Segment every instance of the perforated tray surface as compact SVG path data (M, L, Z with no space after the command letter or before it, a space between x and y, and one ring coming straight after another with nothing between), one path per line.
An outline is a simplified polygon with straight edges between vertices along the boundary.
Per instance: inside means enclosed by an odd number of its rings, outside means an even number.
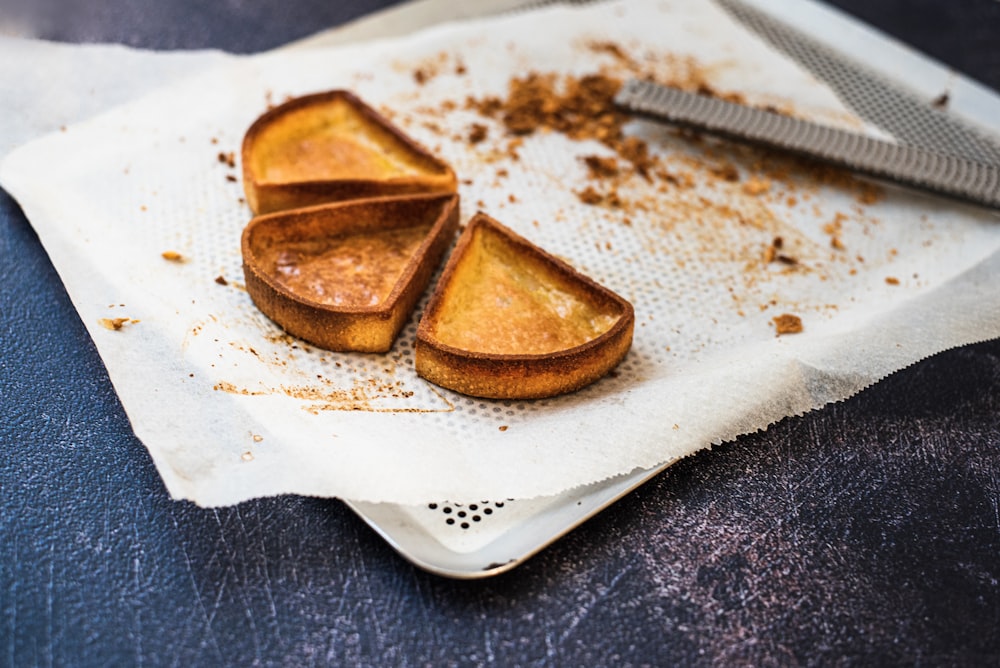
M901 49L873 31L856 34L851 57L823 41L820 35L839 35L859 26L851 18L803 0L796 4L796 27L790 26L762 7L768 1L715 0L723 8L744 25L827 83L856 114L904 143L985 163L1000 164L1000 142L989 133L1000 135L1000 97L975 86L965 91L962 101L937 100L917 94L910 84L941 72L942 66L914 52L907 52L902 69L898 58L893 61L898 70L887 74L862 63L880 63L880 55ZM559 496L525 500L500 499L438 500L417 506L345 502L404 557L425 570L449 577L470 579L490 576L509 570L673 464L668 461L656 469L637 472L568 491ZM964 106L998 110L989 128L981 129L959 118ZM528 1L519 7L524 10L552 3ZM959 75L951 74L951 81L969 83Z

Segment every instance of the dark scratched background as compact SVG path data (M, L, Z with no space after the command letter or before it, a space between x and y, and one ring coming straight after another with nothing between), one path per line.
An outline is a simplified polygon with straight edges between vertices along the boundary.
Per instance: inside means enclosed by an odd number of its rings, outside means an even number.
M0 190L0 666L173 665L757 665L1000 665L1000 342L987 342L944 353L903 370L852 399L688 458L510 574L480 582L453 582L423 573L404 561L338 502L285 496L212 511L169 499L146 451L133 435L99 357L38 239L14 201ZM42 38L72 42L114 42L159 49L214 47L242 53L268 49L372 11L389 2L309 0L89 0L78 2L0 0L0 26L19 26ZM836 0L832 3L1000 91L1000 3L995 0Z

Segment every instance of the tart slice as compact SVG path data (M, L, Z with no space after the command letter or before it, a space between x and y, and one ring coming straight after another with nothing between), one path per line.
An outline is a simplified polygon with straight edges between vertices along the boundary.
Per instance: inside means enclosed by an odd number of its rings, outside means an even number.
M405 197L381 198L322 205L255 217L244 230L242 238L243 265L248 294L261 311L289 333L323 348L339 351L383 352L389 350L402 325L406 322L455 235L458 224L458 195L418 195Z
M253 123L245 135L242 147L242 162L244 189L251 209L258 214L350 199L418 193L454 193L457 188L456 176L449 166L426 151L350 92L336 90L293 99L266 112Z
M419 324L415 344L415 364L418 374L438 385L472 396L503 399L541 398L577 390L601 378L619 363L631 346L635 317L631 304L481 212L473 218L461 236Z

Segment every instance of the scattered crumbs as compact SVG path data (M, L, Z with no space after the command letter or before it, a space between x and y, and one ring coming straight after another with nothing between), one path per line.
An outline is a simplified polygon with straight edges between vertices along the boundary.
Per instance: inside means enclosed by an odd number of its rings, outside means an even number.
M225 164L230 168L235 167L235 152L219 152L217 156L218 162Z
M574 192L582 203L589 205L596 205L605 204L612 207L620 207L622 202L618 194L617 190L613 188L606 193L602 193L598 191L591 186L587 186L584 190Z
M803 325L800 317L795 315L785 313L772 318L776 331L776 336L787 334L801 333L803 330Z
M223 275L218 275L214 280L214 282L218 284L223 286L227 286L228 285L228 281L226 279Z
M672 426L673 429L675 430L679 430L679 425L676 423L675 422Z
M241 456L241 459L246 462L249 462L254 460L254 456L252 452L246 451L248 452L244 452Z
M766 193L770 190L772 185L770 180L766 178L753 177L744 182L742 188L743 192L752 196L758 196Z
M419 85L425 84L429 77L428 73L423 69L419 68L413 71L413 78L415 82Z
M589 171L591 178L596 178L613 177L619 175L619 166L617 160L613 157L603 157L595 155L589 155L582 158Z
M213 136L210 140L211 144L216 145L217 145L219 141L218 138L214 137Z
M185 261L184 256L177 252L172 250L168 250L161 253L162 258L168 261L172 262L181 263Z
M710 169L709 170L711 174L725 181L736 182L739 180L739 172L733 164L729 163L725 163L721 165Z
M889 276L885 278L885 283L889 285L895 286L900 284L900 282L898 278L890 276Z
M467 73L467 69L465 64L461 61L456 64L455 71L455 75L461 76Z
M230 182L235 182L238 180L237 179L234 175L230 174L226 174L226 180Z
M516 196L512 193L508 194L508 199L509 203L515 203L518 201Z
M506 425L502 425L498 427L499 431L504 432L508 430L510 426Z
M258 434L252 434L252 439L255 443L259 443L263 441L263 436L262 436Z
M126 317L120 317L118 318L102 318L98 320L99 324L108 330L115 331L121 330L125 325L139 322L140 321Z

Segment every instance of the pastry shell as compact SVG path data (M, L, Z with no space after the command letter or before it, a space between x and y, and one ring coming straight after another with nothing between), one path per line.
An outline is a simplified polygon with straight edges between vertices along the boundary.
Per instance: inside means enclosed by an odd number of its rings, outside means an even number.
M415 347L416 372L433 383L472 396L500 399L535 399L575 391L603 377L619 363L630 349L634 328L633 305L481 212L477 214L461 235L418 326Z
M420 193L454 193L457 189L457 179L452 169L444 162L433 156L355 96L347 91L336 90L293 99L266 112L253 123L244 136L241 154L244 188L249 206L256 215L343 200Z
M458 196L445 194L377 198L321 205L254 217L242 234L243 265L247 291L258 308L287 332L323 348L338 351L384 352L390 349L397 334L410 316L458 229Z

